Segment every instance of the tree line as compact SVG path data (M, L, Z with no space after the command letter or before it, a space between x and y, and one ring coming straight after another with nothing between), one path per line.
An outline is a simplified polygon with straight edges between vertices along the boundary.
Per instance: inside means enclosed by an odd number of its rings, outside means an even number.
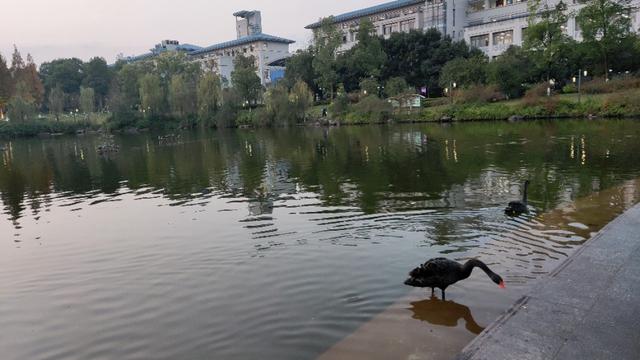
M500 56L491 60L480 50L470 47L463 41L457 42L435 30L394 33L387 39L376 35L374 25L366 19L361 21L357 33L357 44L346 51L340 51L343 35L330 18L324 19L314 35L314 45L297 52L287 60L285 77L274 86L263 87L257 73L256 58L239 56L234 59L234 69L229 80L215 74L215 64L194 61L181 52L168 52L152 58L132 63L121 61L110 67L103 58L95 57L86 62L76 58L58 59L43 63L38 70L30 54L24 59L16 47L9 63L0 53L0 118L8 111L12 121L27 122L39 113L48 113L57 120L65 113L105 111L109 115L112 127L147 127L173 121L186 128L198 125L224 127L247 124L278 125L305 122L309 108L315 103L331 103L330 109L336 117L354 113L367 117L387 113L390 105L381 98L423 91L429 98L446 95L455 87L461 89L482 88L482 92L508 98L521 97L527 89L541 82L558 87L566 85L581 69L606 79L617 73L636 73L640 68L640 39L632 29L630 0L580 0L585 6L573 15L563 1L552 7L540 0L530 0L529 5L530 16L522 47L512 46ZM570 17L575 17L583 39L579 42L567 35L566 26Z
M470 47L464 42L456 42L434 30L393 33L388 39L377 36L373 25L367 18L360 22L357 37L358 43L348 51L340 52L343 34L333 23L332 18L324 19L314 36L314 45L297 53L288 60L285 80L290 84L301 79L323 98L337 102L340 94L358 92L362 95L394 96L405 91L427 90L427 96L442 96L453 86L462 88L483 85L493 85L506 97L519 97L533 84L550 81L557 87L565 84L581 70L588 70L589 74L606 78L618 73L634 73L640 69L640 40L632 29L630 0L579 0L585 5L576 13L569 12L566 2L561 1L553 7L540 0L530 0L529 5L530 16L524 34L523 46L511 46L506 52L494 59L489 59L482 51ZM575 17L583 39L577 42L567 34L567 24L570 17Z

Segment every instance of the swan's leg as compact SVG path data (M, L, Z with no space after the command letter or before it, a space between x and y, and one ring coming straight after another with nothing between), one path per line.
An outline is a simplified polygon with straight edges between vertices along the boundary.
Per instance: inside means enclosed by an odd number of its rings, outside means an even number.
M442 291L442 300L445 300L446 296L445 295L445 289L441 289Z
M435 290L432 286L432 291L431 296L433 297L434 296L434 292Z

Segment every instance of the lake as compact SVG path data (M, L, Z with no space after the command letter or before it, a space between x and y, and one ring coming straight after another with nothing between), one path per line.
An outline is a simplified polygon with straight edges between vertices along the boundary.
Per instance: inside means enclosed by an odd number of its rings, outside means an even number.
M351 127L184 132L159 139L159 134L117 135L111 139L101 135L0 141L0 193L2 208L0 223L0 347L3 359L285 359L397 357L430 353L431 358L450 358L528 289L582 245L595 232L640 199L640 122L631 120L584 121L560 120L513 123L499 122ZM506 280L507 290L500 289L478 270L467 280L447 289L447 301L430 298L430 292L402 285L409 270L430 258L443 256L461 261L480 258ZM520 198L523 181L531 180L530 195L531 214L511 219L502 212L509 201ZM101 155L95 150L106 141L120 146L118 152Z

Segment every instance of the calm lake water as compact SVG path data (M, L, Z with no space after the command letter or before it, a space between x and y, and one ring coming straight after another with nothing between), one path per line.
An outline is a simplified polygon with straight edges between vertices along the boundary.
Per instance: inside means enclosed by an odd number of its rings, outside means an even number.
M404 336L418 336L423 346L432 346L434 357L449 358L515 301L526 288L555 267L611 219L638 201L640 169L640 121L569 121L368 127L185 132L167 141L158 141L158 134L115 136L121 151L104 158L95 150L105 139L97 136L0 141L0 192L2 207L0 226L0 348L2 359L288 359L339 358L359 346L344 339L372 327L377 337L393 336L394 326L413 329ZM500 290L481 272L447 290L447 303L429 298L428 293L403 286L406 273L421 262L440 255L463 261L473 257L484 261L507 281L507 290ZM507 202L519 198L523 180L531 179L530 202L535 211L527 217L509 218L502 213ZM451 340L449 345L438 344L443 337ZM393 317L379 316L391 310Z

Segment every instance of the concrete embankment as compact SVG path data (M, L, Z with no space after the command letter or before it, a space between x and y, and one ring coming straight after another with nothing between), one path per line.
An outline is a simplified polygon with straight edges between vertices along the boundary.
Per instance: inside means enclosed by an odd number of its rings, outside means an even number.
M519 299L513 307L486 329L457 356L457 360L544 359L640 359L640 204L626 212L608 225L547 277L534 286L528 294Z

